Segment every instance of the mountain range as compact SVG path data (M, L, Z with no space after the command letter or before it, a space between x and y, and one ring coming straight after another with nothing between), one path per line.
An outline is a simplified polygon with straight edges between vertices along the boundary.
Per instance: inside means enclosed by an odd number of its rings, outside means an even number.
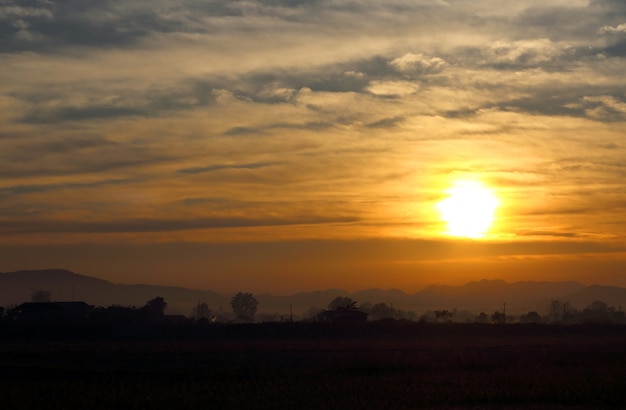
M291 309L295 315L305 314L311 307L326 308L331 300L339 296L349 297L360 304L367 302L374 304L383 302L397 309L410 310L420 315L430 310L442 309L492 313L505 305L509 314L520 314L532 311L546 314L550 300L568 301L573 308L582 309L597 299L616 307L626 306L626 288L596 285L587 286L573 281L550 282L528 281L510 283L500 280L480 280L458 286L434 285L412 294L396 289L369 289L351 293L340 289L319 290L281 296L266 293L254 295L259 302L258 311L262 313L288 313ZM44 290L50 292L53 301L83 301L96 306L124 305L141 307L153 297L162 296L168 304L167 313L190 315L197 303L206 302L213 311L230 311L230 301L233 296L212 291L141 284L134 285L118 284L60 269L48 269L0 273L0 306L8 306L30 301L34 290Z

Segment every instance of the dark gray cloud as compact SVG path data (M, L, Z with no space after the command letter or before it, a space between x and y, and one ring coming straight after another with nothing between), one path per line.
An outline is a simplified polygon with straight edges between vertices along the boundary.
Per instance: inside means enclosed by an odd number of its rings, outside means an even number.
M237 126L229 129L224 132L224 135L229 136L239 136L254 135L258 135L263 133L263 130L260 128L255 128L239 126Z
M12 197L17 195L65 190L69 189L73 190L78 189L130 184L135 183L142 182L142 179L138 178L122 178L118 179L112 179L100 180L92 182L70 182L53 184L30 184L16 185L0 188L0 198L5 198Z
M504 92L497 101L490 102L459 110L448 111L440 113L449 118L458 118L471 117L479 114L482 109L495 109L505 112L521 112L536 115L580 117L610 122L617 121L623 121L626 117L626 88L617 88L613 85L598 84L594 85L582 81L578 83L568 82L566 86L560 83L547 84L543 83L528 85L523 82L519 84L513 83L502 86L493 86L485 84L485 88L509 88L512 94L526 94L522 97L510 97Z
M92 222L71 220L67 221L41 220L17 221L0 221L0 232L4 234L53 233L127 233L166 232L188 230L257 227L299 225L310 225L358 222L357 218L335 217L329 217L310 215L282 218L251 218L223 217L188 219L134 219L116 220L108 222Z
M221 197L192 197L190 198L185 198L179 201L182 203L189 206L204 205L216 205L226 207L232 206L234 204L240 204L240 201L234 201L230 199Z
M22 143L16 143L15 148L9 151L12 155L12 158L8 156L3 158L6 161L23 161L26 155L32 154L39 155L43 153L50 153L54 154L63 153L73 153L77 151L107 147L119 146L120 145L104 137L97 135L92 135L74 136L70 135L59 138L55 138L55 136L33 136Z
M239 126L233 127L225 131L223 135L232 137L241 136L258 136L267 135L269 131L282 129L289 130L300 130L323 131L335 127L339 124L347 125L354 122L354 119L348 119L340 117L335 119L335 122L329 121L316 121L300 123L296 122L291 123L285 122L279 122L256 128ZM310 110L316 110L316 107L310 106Z
M611 56L624 57L626 57L626 38L623 40L617 41L616 43L606 47L602 51Z
M615 16L617 17L626 15L626 3L620 0L590 0L590 9L601 13L605 16Z
M542 237L565 238L571 238L573 239L586 237L587 235L575 233L568 232L546 231L516 231L515 235L523 237L538 237L536 236Z
M36 124L47 124L68 121L99 120L103 120L122 117L145 116L149 113L141 109L129 107L119 107L107 105L91 105L93 106L75 107L69 107L55 108L46 110L36 109L20 119L20 122Z
M221 19L225 17L242 22L242 28L255 32L261 28L246 26L245 19L256 16L266 17L292 24L331 25L351 32L366 29L390 32L413 25L423 26L427 29L440 29L446 25L472 28L477 32L501 31L509 33L510 39L534 38L567 39L587 37L603 24L619 23L620 16L624 16L623 5L618 2L593 1L589 7L530 7L519 16L497 17L491 16L470 3L458 2L416 1L364 2L319 0L315 1L279 0L236 1L218 0L211 1L187 0L176 2L141 0L105 0L87 3L79 0L50 1L38 0L6 0L0 5L1 35L0 51L8 52L29 51L52 52L58 48L70 46L93 47L134 47L143 39L155 34L186 33L215 34L225 31Z
M556 41L588 40L594 37L595 33L602 21L606 21L605 17L597 14L591 13L588 8L580 7L551 7L533 7L526 10L518 17L511 22L515 27L511 31L513 38L517 39L532 38L545 38Z
M191 32L203 32L210 31L211 27L202 22L202 17L215 16L239 16L243 13L228 1L213 1L209 2L190 0L174 4L169 2L138 0L127 1L113 0L105 0L94 2L86 2L78 0L49 1L39 0L24 0L16 1L8 0L0 4L0 19L3 23L0 33L4 41L0 42L0 52L34 51L49 52L61 47L74 46L103 47L126 47L134 45L141 39L154 33Z
M115 170L129 170L160 163L169 162L177 158L175 154L162 151L157 151L141 144L131 145L103 144L96 149L86 148L75 146L71 143L66 144L63 137L39 144L34 142L30 148L27 144L9 149L0 154L0 158L5 162L0 169L0 176L8 178L44 177L93 174L102 173ZM51 146L58 150L57 152L46 151Z
M280 164L276 162L258 162L254 163L234 164L222 164L206 166L186 168L178 170L177 173L184 174L196 174L216 171L236 169L241 169L250 170L262 168L278 164Z
M134 92L118 93L116 99L105 104L88 96L99 93L92 88L78 89L86 101L82 106L69 105L68 91L60 89L52 93L46 90L30 95L12 95L32 105L21 118L23 123L46 124L69 121L102 120L129 117L155 117L211 105L216 102L215 90L227 90L238 100L264 104L287 104L296 102L299 90L308 89L317 92L347 92L371 94L367 91L374 82L411 81L422 90L432 87L458 87L457 79L446 74L446 68L478 70L489 68L498 71L511 71L538 69L549 72L570 72L585 64L591 64L598 53L619 54L619 49L551 42L548 38L534 37L527 40L502 41L479 47L456 48L436 54L423 53L416 49L382 56L376 55L351 61L344 61L303 69L262 69L232 76L210 76L182 79L176 83L155 85ZM490 105L511 109L528 110L535 114L585 116L586 110L571 103L589 95L607 94L607 90L582 89L582 83L578 95L572 95L571 82L566 89L558 89L556 83L550 91L559 101L545 97L548 92L545 84L538 85L534 95L514 100L503 100ZM522 15L520 24L549 25L549 22L528 22L529 15L551 15L550 10L537 8ZM226 131L227 135L255 134L260 130L246 126L235 126ZM475 84L482 88L502 88L502 84L491 84L487 78L484 84ZM398 95L378 94L380 99L398 99ZM458 116L463 111L449 110L440 114ZM469 113L487 105L464 108ZM520 84L518 89L528 91L528 85ZM593 33L597 34L599 27L593 22ZM572 13L579 13L579 9L567 9ZM507 86L515 90L516 83ZM62 103L46 104L51 101L59 101ZM289 7L302 7L290 3ZM622 47L619 43L610 47Z
M394 127L403 122L406 118L402 116L398 116L396 117L384 118L371 123L365 124L369 128L389 128Z
M134 117L151 118L214 104L216 97L213 90L227 87L228 83L218 79L212 82L202 79L183 79L174 84L157 84L138 90L125 88L123 84L91 84L87 86L67 88L56 86L41 90L11 93L11 97L23 102L28 107L23 115L16 120L23 123L38 124L51 124L67 122L99 120L104 121L119 118ZM108 102L103 103L102 98L113 95ZM72 101L77 98L82 100L81 106Z

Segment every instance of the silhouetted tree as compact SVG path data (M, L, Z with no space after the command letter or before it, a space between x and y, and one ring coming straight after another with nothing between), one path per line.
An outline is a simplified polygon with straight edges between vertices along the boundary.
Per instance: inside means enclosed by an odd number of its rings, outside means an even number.
M335 310L339 308L346 308L355 305L355 301L348 297L346 297L338 296L329 303L328 308L330 310Z
M519 318L520 323L539 323L541 322L541 318L539 314L535 311L531 311L527 313L520 316L520 320Z
M334 309L330 309L320 313L319 317L321 321L328 321L336 323L362 323L367 321L368 314L359 310L356 301L352 301L350 304L343 306L339 305ZM332 302L329 306L333 305Z
M391 307L384 303L378 303L373 305L369 313L372 320L379 320L387 318L393 318L393 311Z
M158 320L164 316L164 311L167 305L163 297L156 297L153 299L149 300L146 304L142 309L146 314L149 318Z
M612 306L608 306L605 302L597 300L588 305L579 315L580 319L583 323L619 323L623 322L624 316L624 312L621 311Z
M477 315L474 321L477 323L488 323L489 319L488 315L486 313L482 312Z
M210 310L208 305L204 302L198 304L198 305L194 307L192 315L192 318L198 320L203 318L207 319L211 319L213 315L212 311Z
M550 322L557 322L572 323L574 322L574 318L577 314L576 310L571 307L569 302L565 301L557 300L552 300L548 307L548 312L546 320Z
M447 321L452 318L453 315L452 312L445 310L437 310L434 312L437 320L438 321Z
M562 313L563 306L562 302L559 300L552 300L549 305L548 312L549 321L556 322L560 321L563 311Z
M506 321L505 313L496 311L493 314L491 317L492 322L496 323L497 324L504 324Z
M609 307L605 302L597 300L595 300L585 309L593 312L604 313L608 311L609 311Z
M34 292L33 292L31 296L31 302L38 303L47 303L51 302L51 292L43 290L38 290Z
M231 300L231 305L233 312L237 317L239 319L243 321L253 321L257 310L258 302L252 293L246 293L238 292Z

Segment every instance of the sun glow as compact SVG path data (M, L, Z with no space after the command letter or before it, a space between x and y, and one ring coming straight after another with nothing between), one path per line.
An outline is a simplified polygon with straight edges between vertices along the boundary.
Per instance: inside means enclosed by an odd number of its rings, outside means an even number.
M473 238L482 238L492 225L495 217L495 212L499 204L498 200L489 188L476 181L457 181L451 188L446 191L448 196L436 205L442 219L447 223L447 234L453 236Z

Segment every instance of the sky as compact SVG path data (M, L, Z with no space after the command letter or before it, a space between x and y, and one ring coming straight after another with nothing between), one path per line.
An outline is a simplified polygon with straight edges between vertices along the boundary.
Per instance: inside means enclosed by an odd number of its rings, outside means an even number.
M430 284L460 284L485 278L509 280L565 280L626 286L626 2L619 0L532 0L513 2L490 0L317 0L178 0L99 0L0 0L0 271L59 267L119 283L147 283L217 290L283 293L314 289L341 288L352 291L376 287L416 291ZM438 207L458 181L470 181L487 188L499 203L488 231L471 238L451 235ZM465 219L479 218L470 210Z

